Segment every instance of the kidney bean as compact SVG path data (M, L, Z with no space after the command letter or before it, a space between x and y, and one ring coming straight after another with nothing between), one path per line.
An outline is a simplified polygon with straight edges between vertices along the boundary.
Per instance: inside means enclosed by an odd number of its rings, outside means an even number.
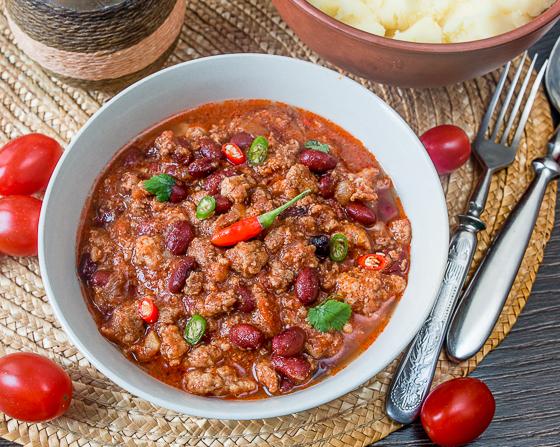
M188 196L188 192L186 188L182 185L178 184L172 185L169 201L173 203L177 203L183 201Z
M306 333L302 328L295 326L285 330L272 338L272 351L274 355L286 357L290 357L298 355L302 353L306 339Z
M140 163L144 157L141 151L141 149L136 146L131 146L125 153L122 158L123 162L123 166L127 167L131 167L136 165Z
M109 281L111 274L111 272L106 270L98 270L92 275L90 283L94 286L101 287L105 287Z
M315 246L315 253L317 257L321 258L325 258L329 257L330 250L329 243L330 238L326 235L319 235L313 236L309 240L311 244Z
M97 227L104 227L108 224L112 223L115 219L115 212L111 211L98 210L93 220L93 225Z
M174 266L171 272L168 283L168 290L172 293L179 293L183 288L188 277L190 273L196 266L196 260L192 257L188 256L184 258L179 260Z
M377 219L375 212L370 208L364 204L359 202L353 202L346 205L345 209L348 216L357 222L362 224L368 226L374 225Z
M166 247L173 255L184 255L186 252L190 243L195 235L194 230L189 222L184 220L180 220L172 224L166 238Z
M196 179L200 179L206 177L218 168L218 161L208 158L201 158L196 160L195 160L190 164L188 168L188 172L192 177Z
M295 384L288 379L282 376L280 384L279 389L281 393L286 393L290 391L294 388Z
M271 358L271 362L274 368L281 374L287 378L293 383L297 384L305 382L311 376L311 366L309 362L302 357L287 357L272 355Z
M251 324L244 323L240 323L235 325L230 329L229 336L230 341L239 348L250 350L258 349L264 343L264 336L262 332Z
M219 160L222 158L221 145L217 143L212 139L207 137L203 137L200 141L200 148L199 150L201 155L206 158L213 160Z
M227 212L232 207L233 203L226 197L219 194L218 194L214 196L214 197L216 201L216 205L215 210L216 214L221 214Z
M295 281L295 293L300 302L305 305L309 305L315 302L318 298L320 285L318 271L314 268L306 267L300 271Z
M78 271L79 275L83 281L88 282L92 279L93 274L97 271L97 264L92 261L90 253L85 253L81 255Z
M320 195L324 198L328 199L333 197L335 192L335 183L331 175L326 174L320 177L318 186Z
M330 154L315 150L307 149L300 152L299 159L300 163L308 167L312 171L317 173L321 173L326 172L335 168L337 164L337 160Z
M254 140L254 136L246 132L241 132L234 134L230 139L230 143L236 144L239 147L244 150L248 149L251 145Z
M385 222L388 222L394 218L398 216L398 211L395 205L390 201L385 199L381 199L377 205L377 209L380 219Z
M256 302L255 298L250 289L244 286L238 286L236 289L237 296L238 298L237 307L240 311L245 313L249 313L255 310L256 306Z
M236 175L236 171L230 168L227 168L222 170L215 172L210 175L204 180L203 187L209 194L214 195L218 194L220 191L221 183L224 178L231 176Z

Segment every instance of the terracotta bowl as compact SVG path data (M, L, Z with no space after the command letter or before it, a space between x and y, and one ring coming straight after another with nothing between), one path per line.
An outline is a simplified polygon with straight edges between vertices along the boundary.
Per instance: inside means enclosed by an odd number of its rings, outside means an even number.
M326 59L348 71L381 83L407 87L433 87L451 84L483 75L497 68L529 48L553 26L560 15L560 0L541 15L527 24L510 32L486 39L470 42L451 44L425 44L401 41L377 36L354 28L330 17L304 0L273 0L273 3L285 21L306 44Z

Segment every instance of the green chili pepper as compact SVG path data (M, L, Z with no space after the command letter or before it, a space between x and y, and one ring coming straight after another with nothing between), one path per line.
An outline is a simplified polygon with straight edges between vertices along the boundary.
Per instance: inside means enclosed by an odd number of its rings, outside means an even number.
M342 262L347 257L348 251L348 240L345 235L340 233L335 233L331 238L329 243L330 249L330 257L332 261L338 262Z
M204 335L206 330L207 324L206 320L202 316L195 314L190 318L185 327L184 333L184 337L187 342L192 345L196 345L200 341Z
M248 164L252 166L260 165L265 162L268 156L268 150L269 144L266 138L262 136L259 136L254 139L247 153Z
M200 201L197 206L196 213L196 217L201 220L203 220L212 216L215 210L216 206L216 201L214 197L210 196L204 196Z

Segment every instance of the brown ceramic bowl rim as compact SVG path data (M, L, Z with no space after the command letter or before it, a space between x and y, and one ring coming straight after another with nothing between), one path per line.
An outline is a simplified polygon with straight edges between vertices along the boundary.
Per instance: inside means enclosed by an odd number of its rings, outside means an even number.
M328 26L355 39L404 51L422 53L450 53L476 51L503 45L523 37L545 26L560 16L560 0L558 0L543 13L526 24L506 33L484 39L458 43L420 43L397 40L376 35L353 27L331 17L305 0L290 0L306 13L314 17Z

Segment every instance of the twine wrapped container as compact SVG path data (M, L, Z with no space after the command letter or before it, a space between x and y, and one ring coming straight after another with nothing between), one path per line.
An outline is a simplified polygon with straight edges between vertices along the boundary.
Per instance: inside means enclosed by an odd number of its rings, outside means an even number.
M158 69L172 51L179 37L185 14L185 0L5 0L8 22L18 46L30 57L51 73L75 84L98 87L130 82Z

